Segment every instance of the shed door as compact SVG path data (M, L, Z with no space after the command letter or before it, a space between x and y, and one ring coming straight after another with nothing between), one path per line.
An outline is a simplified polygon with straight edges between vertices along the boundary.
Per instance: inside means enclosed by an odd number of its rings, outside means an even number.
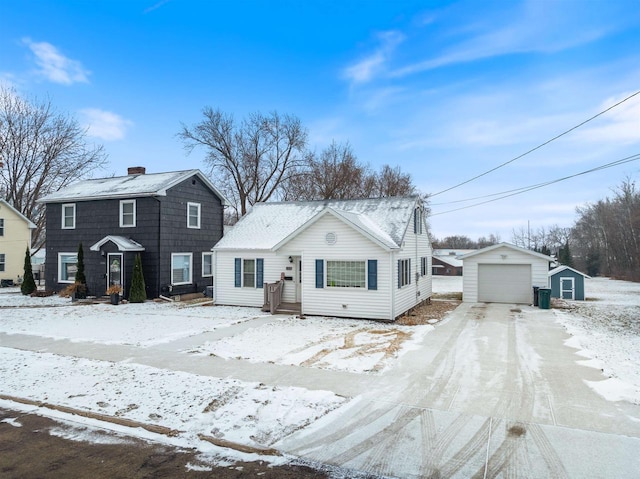
M575 279L572 277L560 277L560 297L563 299L567 299L571 300L575 299Z
M509 265L501 264L478 264L478 302L485 302L508 303L530 304L532 300L532 285L531 264L525 264Z

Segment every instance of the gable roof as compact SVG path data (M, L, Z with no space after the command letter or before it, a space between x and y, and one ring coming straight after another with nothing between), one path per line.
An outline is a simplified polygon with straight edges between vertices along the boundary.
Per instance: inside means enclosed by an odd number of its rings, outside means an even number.
M10 210L16 214L20 219L24 220L27 224L29 229L34 229L38 227L30 220L19 211L6 201L2 199L0 199L0 204L7 207Z
M463 261L454 256L445 255L439 256L434 255L432 260L437 260L443 263L447 264L452 267L457 267L455 268L463 267Z
M575 269L565 265L561 265L549 271L547 275L552 276L556 274L566 270L570 270L586 278L591 279L591 277L586 274L579 271Z
M458 257L458 259L464 260L477 255L486 253L492 251L496 249L505 247L509 249L534 256L549 261L556 261L552 257L530 250L523 248L517 246L509 243L504 242L498 244L492 245Z
M258 203L215 245L214 250L236 250L240 249L259 250L275 250L300 233L324 216L328 214L341 220L386 249L398 249L401 245L414 209L418 203L418 196L352 200L333 200L290 202Z
M153 196L166 196L167 190L187 179L196 176L222 200L223 205L229 203L224 196L199 169L181 171L145 174L134 174L123 176L83 180L73 184L38 200L39 203L56 203L80 201L87 201L101 199L111 199Z
M121 236L108 235L90 247L90 251L99 251L102 246L106 243L110 241L114 243L118 248L119 251L145 251L145 249L142 245L131 239Z

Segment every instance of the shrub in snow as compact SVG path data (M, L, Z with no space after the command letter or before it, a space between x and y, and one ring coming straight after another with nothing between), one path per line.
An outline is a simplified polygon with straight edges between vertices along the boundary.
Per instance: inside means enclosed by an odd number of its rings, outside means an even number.
M129 301L132 303L142 303L147 299L146 290L142 267L140 254L137 254L135 260L132 275L132 279L130 291L129 296Z
M37 289L35 283L33 276L32 270L31 259L29 248L26 249L24 268L24 279L21 285L21 291L23 295L29 295Z

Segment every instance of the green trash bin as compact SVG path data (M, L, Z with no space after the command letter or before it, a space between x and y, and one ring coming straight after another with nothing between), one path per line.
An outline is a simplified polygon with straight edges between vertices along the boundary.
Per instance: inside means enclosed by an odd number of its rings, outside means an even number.
M538 292L539 298L539 308L542 309L550 309L551 292L551 288L539 288Z

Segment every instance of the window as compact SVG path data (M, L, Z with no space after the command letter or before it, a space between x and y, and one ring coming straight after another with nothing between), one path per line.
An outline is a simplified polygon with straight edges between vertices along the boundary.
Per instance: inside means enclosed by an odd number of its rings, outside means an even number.
M75 281L75 277L77 270L77 253L58 253L58 283L72 283Z
M120 227L136 227L136 200L120 200Z
M76 204L62 204L62 229L75 229L76 217Z
M192 253L173 253L171 259L171 282L173 285L190 284L192 283Z
M5 254L0 254L0 272L4 272L5 270L6 259L5 258Z
M207 253L202 253L202 277L209 277L213 276L213 253Z
M428 257L422 257L421 260L421 276L423 276L427 275L428 269Z
M4 236L4 219L2 218L0 218L0 236Z
M255 288L256 284L256 280L255 275L256 271L255 266L255 259L243 259L243 287L250 287Z
M198 203L187 203L187 227L189 228L200 229L201 209L201 205Z
M398 260L398 287L400 288L411 283L411 274L410 259Z
M326 261L326 287L366 288L366 274L365 261Z

